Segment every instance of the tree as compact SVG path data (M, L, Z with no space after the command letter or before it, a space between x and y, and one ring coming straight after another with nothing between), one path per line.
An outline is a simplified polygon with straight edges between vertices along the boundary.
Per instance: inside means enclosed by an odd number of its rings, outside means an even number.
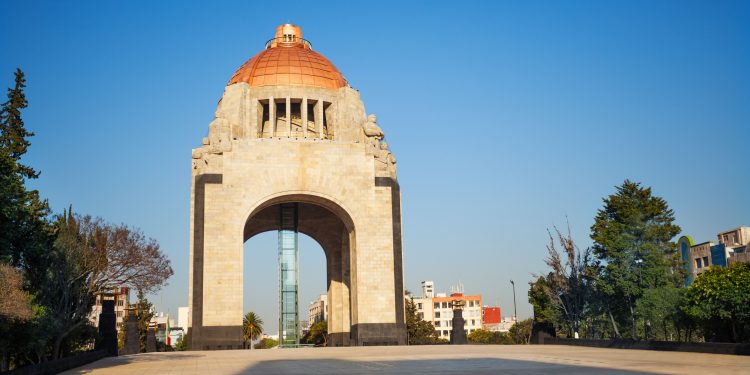
M24 279L20 271L13 267L4 263L0 263L0 294L3 298L0 298L0 319L18 320L25 321L31 318L33 313L30 295L23 290Z
M548 290L550 289L547 281L547 277L543 276L537 276L536 280L529 282L528 301L533 306L534 322L541 324L556 324L558 320L557 317L557 313L549 296Z
M38 191L25 189L25 181L39 177L38 172L20 162L30 144L27 138L34 135L26 130L21 115L21 110L27 108L28 104L24 95L25 81L23 72L18 68L15 74L15 87L8 89L8 99L0 108L0 262L6 262L16 267L24 269L26 277L32 277L41 273L35 263L39 257L43 257L51 241L46 220L49 210L47 202L40 199ZM30 282L32 287L36 280L32 278Z
M243 318L243 340L246 345L249 341L249 345L252 349L252 341L257 340L261 335L263 331L263 322L261 318L255 313L251 311L245 314Z
M405 314L407 330L408 340L409 345L415 345L434 344L439 342L439 336L431 322L424 321L418 314L416 305L410 295L406 299L406 309Z
M746 342L750 341L750 263L734 263L729 267L711 267L696 278L687 291L684 308L687 314L699 323L708 341L719 341Z
M59 358L67 353L72 353L91 340L97 334L86 323L96 293L110 291L113 286L129 286L144 292L157 291L173 273L168 259L162 254L156 241L147 238L138 229L108 224L101 219L75 215L70 210L50 220L48 203L40 199L38 191L25 189L25 181L39 177L39 173L20 162L30 144L28 140L33 134L25 129L20 112L28 106L24 93L25 83L24 73L18 70L15 76L15 86L8 90L8 99L0 109L0 263L16 269L23 278L24 292L32 297L32 317L25 321L0 319L0 370L29 363Z
M323 320L312 325L309 331L304 340L307 344L313 344L316 346L327 346L327 337L328 333L327 328L327 321Z
M18 340L13 339L14 335L17 331L22 330L26 323L34 317L34 311L32 302L28 293L23 290L24 279L19 270L7 264L0 262L0 297L0 331L0 372L8 370L10 365L10 352L21 344Z
M122 225L111 225L98 218L76 215L69 210L62 215L57 216L55 223L55 241L49 257L48 274L46 282L41 294L42 305L49 310L49 323L54 328L50 331L54 334L53 359L60 357L59 349L63 339L74 330L88 322L88 316L97 293L110 291L115 287L127 286L137 289L140 296L160 288L173 273L168 259L161 252L155 240L146 240L144 235L138 230Z
M28 107L28 103L25 97L24 88L26 87L25 82L25 75L20 69L16 69L15 76L15 84L14 88L8 90L8 100L2 104L0 111L0 149L4 150L10 158L16 162L19 174L26 178L36 178L40 174L30 167L20 164L20 159L26 152L30 144L27 138L34 136L34 133L27 131L21 116L21 110Z
M189 342L188 334L183 334L177 342L174 349L177 351L184 351L189 350Z
M509 333L512 339L515 344L529 344L531 338L532 328L532 320L533 319L529 318L516 323L510 328Z
M555 236L548 231L549 241L547 246L548 258L544 261L551 269L543 282L536 285L540 290L546 294L547 298L543 301L540 296L535 296L538 303L550 303L545 308L554 308L557 312L543 311L544 314L553 315L544 318L550 319L554 316L562 319L563 326L567 329L568 335L572 337L580 331L581 323L588 310L588 304L593 282L597 275L597 266L593 261L590 248L581 251L575 244L570 233L570 227L565 235L555 226ZM563 256L557 246L555 239L562 249Z
M137 319L137 324L139 336L139 352L146 352L147 350L148 331L150 323L155 314L153 304L145 297L145 293L139 290L138 293L138 299L136 303Z
M638 183L625 180L621 186L616 187L617 193L603 199L604 207L598 211L591 229L591 237L594 242L593 253L604 265L597 291L606 299L606 308L616 337L621 335L618 326L629 326L630 336L634 339L638 338L636 327L636 303L646 289L679 284L685 275L675 246L671 239L680 232L680 227L674 224L674 214L664 199L652 195L651 188L644 188Z
M28 106L24 92L25 82L24 73L20 69L15 72L15 84L13 88L8 89L8 100L2 103L0 110L0 264L10 266L5 268L3 274L10 279L1 282L7 289L0 294L4 303L19 302L18 317L0 316L0 371L6 370L44 359L45 353L42 337L47 333L40 326L40 319L43 311L34 298L28 300L33 314L28 314L28 309L22 307L24 299L23 295L34 296L38 294L40 284L39 279L45 275L47 270L46 254L52 240L46 218L49 213L47 202L40 199L39 191L27 189L25 185L26 180L37 178L39 174L31 168L21 163L21 159L30 144L27 138L34 135L25 129L21 116L21 111Z
M641 297L636 303L636 313L643 318L645 322L643 335L646 340L655 340L670 341L673 339L669 333L679 330L680 310L680 303L685 293L685 289L676 287L673 285L666 285L658 288L645 290Z

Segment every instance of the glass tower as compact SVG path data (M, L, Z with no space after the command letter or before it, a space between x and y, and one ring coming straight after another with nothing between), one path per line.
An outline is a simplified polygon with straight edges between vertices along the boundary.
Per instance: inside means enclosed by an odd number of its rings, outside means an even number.
M278 233L279 284L279 347L295 347L299 345L299 313L298 302L299 280L298 232L297 223L298 207L297 203L281 204L280 213L280 229Z

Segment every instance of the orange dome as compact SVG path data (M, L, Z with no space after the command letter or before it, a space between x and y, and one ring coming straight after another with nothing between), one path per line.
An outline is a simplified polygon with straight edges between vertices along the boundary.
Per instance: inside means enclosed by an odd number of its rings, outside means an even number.
M288 24L277 27L276 37L268 42L265 49L246 62L235 73L227 85L244 82L252 86L295 85L332 89L336 89L349 85L338 70L328 59L312 50L309 43L302 38L301 28L293 25Z

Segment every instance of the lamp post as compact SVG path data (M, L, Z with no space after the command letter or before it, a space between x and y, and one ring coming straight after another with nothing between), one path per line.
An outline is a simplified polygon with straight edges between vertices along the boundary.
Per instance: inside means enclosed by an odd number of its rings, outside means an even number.
M513 291L514 309L514 315L513 319L515 323L517 320L516 300L515 285L513 280L509 280L512 285Z

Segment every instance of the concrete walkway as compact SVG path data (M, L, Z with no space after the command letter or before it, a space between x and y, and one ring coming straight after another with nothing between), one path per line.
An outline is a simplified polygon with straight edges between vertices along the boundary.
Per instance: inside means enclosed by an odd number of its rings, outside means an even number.
M750 357L744 356L577 347L570 346L488 345L450 346L436 346L319 348L182 352L162 353L148 353L103 359L86 366L69 371L64 374L264 374L374 374L378 373L397 374L556 374L745 374L750 374Z

